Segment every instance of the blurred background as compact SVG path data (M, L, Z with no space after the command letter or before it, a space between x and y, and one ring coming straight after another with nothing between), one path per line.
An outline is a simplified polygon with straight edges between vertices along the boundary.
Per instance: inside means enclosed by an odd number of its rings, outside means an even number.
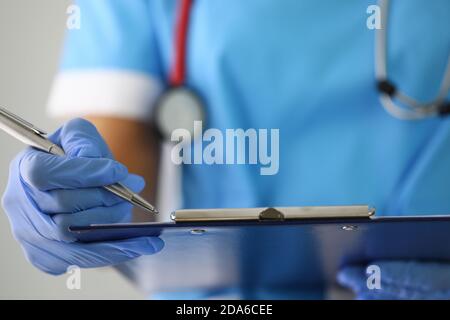
M52 79L58 67L59 56L64 35L67 16L66 11L71 2L67 0L0 0L0 105L20 115L24 115L36 125L51 132L60 124L46 117L45 106ZM0 299L88 299L92 298L113 299L138 299L144 297L128 281L111 268L88 270L81 270L81 290L69 290L66 286L67 275L56 277L45 274L36 269L27 262L18 243L13 239L7 218L2 209L0 208L0 273ZM2 133L0 137L0 192L3 194L7 180L9 161L25 146Z

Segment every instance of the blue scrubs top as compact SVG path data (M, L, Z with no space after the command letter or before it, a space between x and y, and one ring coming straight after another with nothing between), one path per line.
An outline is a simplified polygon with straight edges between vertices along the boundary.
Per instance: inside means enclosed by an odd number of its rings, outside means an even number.
M367 7L376 1L296 0L195 0L192 8L187 51L187 85L199 92L206 103L209 128L278 128L280 132L279 173L271 176L261 176L258 165L185 165L183 169L183 206L189 208L328 205L369 204L377 208L377 215L450 214L450 118L436 118L417 121L401 121L387 114L380 104L374 77L374 31L366 27ZM81 29L68 32L61 71L104 69L125 70L143 73L165 84L172 62L176 0L122 0L103 1L79 0L82 18ZM388 76L405 92L420 100L426 101L435 97L443 75L450 49L450 2L446 0L415 0L411 1L392 1L388 31ZM260 277L248 297L260 297L257 292L268 292L273 288L295 291L295 280L302 263L293 257L292 265L275 278ZM295 255L295 247L280 255Z

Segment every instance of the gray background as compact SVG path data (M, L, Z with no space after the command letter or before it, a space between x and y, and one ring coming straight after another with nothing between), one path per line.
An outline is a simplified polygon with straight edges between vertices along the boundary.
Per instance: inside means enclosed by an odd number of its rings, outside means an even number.
M0 104L25 117L41 127L50 131L57 127L58 123L46 117L45 106L52 79L57 69L60 50L66 23L66 10L71 1L65 0L0 0ZM67 290L66 285L67 275L56 277L44 274L33 267L26 261L20 247L13 239L5 213L0 208L0 298L76 298L142 298L141 294L129 283L111 268L83 270L81 274L81 290ZM22 149L23 145L0 132L0 192L3 194L7 179L9 163L16 153Z

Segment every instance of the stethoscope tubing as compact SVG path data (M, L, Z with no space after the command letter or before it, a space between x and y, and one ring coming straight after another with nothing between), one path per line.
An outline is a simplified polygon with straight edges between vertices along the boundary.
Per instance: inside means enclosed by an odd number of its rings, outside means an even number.
M387 64L388 54L388 43L387 36L389 20L389 12L390 0L378 0L381 18L381 28L376 30L375 35L375 47L374 57L375 76L379 91L380 103L387 112L394 117L403 120L417 120L444 114L450 111L450 110L442 110L450 107L445 103L450 87L450 55L448 56L447 63L443 78L441 82L438 94L432 101L426 102L421 102L400 90L399 88L389 81ZM169 74L168 81L170 88L173 88L185 86L186 70L188 31L193 0L179 0L176 24L175 24L173 64ZM397 100L400 104L394 101Z
M438 95L431 102L420 102L396 88L392 93L384 92L380 92L380 101L382 105L388 113L397 118L404 120L417 120L441 114L439 108L443 104L450 89L450 56L449 54L445 71L439 90ZM381 28L376 31L375 38L375 74L378 84L381 82L388 82L387 61L387 41L388 19L390 0L379 0L380 13L382 21ZM394 100L394 98L401 102L405 107L398 105Z

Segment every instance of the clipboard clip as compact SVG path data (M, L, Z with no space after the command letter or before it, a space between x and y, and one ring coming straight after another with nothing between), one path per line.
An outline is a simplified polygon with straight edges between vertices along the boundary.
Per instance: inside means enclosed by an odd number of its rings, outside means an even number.
M260 212L259 216L259 220L262 221L284 221L285 219L285 217L283 213L275 209L270 207Z

